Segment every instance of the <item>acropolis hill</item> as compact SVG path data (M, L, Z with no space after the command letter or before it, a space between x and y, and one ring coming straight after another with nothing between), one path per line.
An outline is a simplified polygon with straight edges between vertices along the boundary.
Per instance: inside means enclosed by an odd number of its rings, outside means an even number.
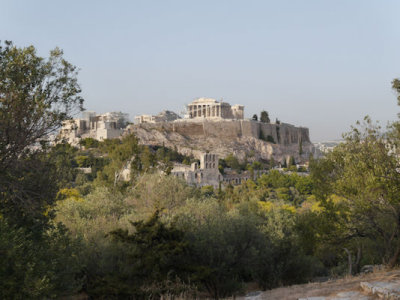
M176 117L174 121L163 116L167 115L172 116L172 112L165 112L157 116L142 115L135 118L137 124L128 126L125 134L134 133L139 139L142 144L163 146L175 148L183 154L198 156L200 153L209 152L216 153L222 158L232 153L240 159L247 158L251 160L265 159L269 161L272 157L275 161L282 162L293 156L297 162L305 162L315 150L310 141L308 128L298 127L285 123L266 123L254 120L244 119L244 106L240 105L231 106L228 102L221 102L208 98L200 98L187 105L187 115L183 119Z

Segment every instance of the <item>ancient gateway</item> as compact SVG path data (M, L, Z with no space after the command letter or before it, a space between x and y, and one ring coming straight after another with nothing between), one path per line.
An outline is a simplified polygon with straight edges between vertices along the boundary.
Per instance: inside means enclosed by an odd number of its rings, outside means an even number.
M65 141L73 145L77 145L81 139L88 138L92 138L101 141L108 139L119 138L123 133L128 123L128 115L121 112L109 112L99 115L92 111L84 111L80 119L76 119L64 121L59 134L60 141L66 140Z

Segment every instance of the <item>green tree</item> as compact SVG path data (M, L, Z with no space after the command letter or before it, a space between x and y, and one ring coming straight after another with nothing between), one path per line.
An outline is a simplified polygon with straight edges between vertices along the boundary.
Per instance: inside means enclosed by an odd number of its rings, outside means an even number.
M252 118L253 121L258 121L258 118L256 114L254 114Z
M188 245L184 238L184 233L172 226L167 226L161 221L157 210L148 221L131 222L135 229L135 233L129 234L128 230L119 229L111 232L112 237L118 241L132 246L129 261L130 267L136 271L131 278L123 279L123 283L121 291L117 290L113 293L118 295L121 292L124 296L127 286L130 290L129 296L148 297L155 294L159 296L165 293L173 294L175 290L169 290L167 284L164 288L162 283L171 278L176 280L178 276L184 277L187 269L185 258L188 249ZM159 284L159 290L153 288L155 283ZM149 292L146 296L146 290Z
M263 110L260 114L260 121L264 123L270 123L270 120L268 112L264 110L264 112Z
M51 51L48 60L37 56L35 48L31 46L24 48L18 48L10 42L0 45L0 113L0 165L2 170L6 170L26 151L28 146L32 146L40 140L47 140L48 136L60 127L62 122L71 117L73 113L82 107L83 100L79 95L81 91L76 78L77 72L75 67L62 58L63 52L57 48Z
M54 170L56 175L56 179L54 183L59 189L61 188L70 187L73 183L77 174L76 166L78 168L78 164L75 156L77 152L76 148L68 144L62 143L50 148L47 155L46 159L50 161L53 165Z
M82 155L78 155L80 156L76 156L75 159L79 167L83 168L90 167L90 160L88 156Z
M142 164L140 155L142 150L135 135L130 135L125 137L121 140L115 138L115 141L109 142L105 145L100 145L103 149L104 152L108 153L109 163L98 173L94 183L98 185L116 186L121 184L120 177L121 172L124 167L131 167L131 177L133 178L136 174L142 170Z
M337 147L323 159L312 164L312 174L316 189L316 193L322 201L327 209L337 208L338 204L333 203L330 195L334 194L340 196L340 206L343 211L337 215L341 217L337 221L340 225L340 231L336 232L336 239L347 240L361 239L372 241L378 251L383 263L393 267L397 262L400 252L400 202L397 195L400 189L400 173L398 172L399 164L396 147L397 140L392 140L392 133L382 134L380 127L373 124L367 116L361 129L356 127L349 133L345 135L347 141Z
M273 288L282 285L288 285L296 283L306 282L312 278L318 272L319 266L318 260L310 256L305 254L301 246L299 236L297 230L297 216L292 211L282 208L285 206L274 205L269 209L258 208L257 213L260 218L260 228L264 238L255 245L258 251L257 262L252 270L254 278L264 290Z
M225 159L226 166L233 169L234 170L240 171L242 168L242 166L237 158L237 157L232 154L229 154Z
M0 297L6 299L45 299L61 297L70 292L75 292L80 285L74 280L78 275L80 267L76 259L76 250L64 229L53 224L51 220L54 215L52 208L60 185L74 180L75 175L72 171L74 153L64 144L49 151L48 144L49 135L56 132L63 122L81 109L83 100L80 96L80 88L77 82L77 72L75 67L63 59L61 49L52 50L48 59L38 57L34 47L18 48L8 41L0 45L0 216L0 282Z
M82 107L83 100L80 96L80 88L76 79L77 72L75 67L62 58L62 50L56 49L51 51L48 60L37 56L35 47L18 48L10 42L5 42L0 48L0 170L0 210L5 217L20 223L28 221L31 225L39 220L45 220L41 216L46 207L54 202L56 191L54 168L43 153L48 136L60 127L63 121L69 118ZM40 147L38 141L42 142Z
M88 149L91 148L97 148L99 145L99 141L93 138L84 138L86 139L81 139L79 142L80 145Z
M203 201L189 201L188 203L177 216L177 226L184 229L190 250L189 261L192 271L190 275L190 280L195 283L199 284L209 293L212 298L217 299L234 295L241 291L243 287L242 282L251 278L251 269L255 264L256 255L254 247L258 240L262 238L261 234L257 228L256 220L249 216L240 214L236 211L231 214L227 213L215 200L210 198Z
M80 271L79 261L77 255L80 249L79 244L75 241L70 239L64 227L60 226L51 229L46 232L38 239L30 230L10 225L1 217L0 222L0 299L46 299L57 298L78 292L82 285L82 278L78 275Z

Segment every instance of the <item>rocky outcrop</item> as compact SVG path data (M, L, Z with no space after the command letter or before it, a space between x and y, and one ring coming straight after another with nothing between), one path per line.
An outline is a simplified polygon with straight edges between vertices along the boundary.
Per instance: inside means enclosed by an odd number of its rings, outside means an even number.
M139 138L141 144L154 145L164 145L168 147L176 148L180 153L188 155L196 155L202 152L210 151L217 154L222 158L232 153L240 159L244 159L246 157L250 159L262 159L269 160L272 158L276 161L282 161L287 160L290 156L294 157L296 161L303 161L308 159L310 153L314 153L314 148L310 141L308 129L287 124L270 124L247 120L192 121L186 120L180 121L139 124L129 126L126 134L133 133Z

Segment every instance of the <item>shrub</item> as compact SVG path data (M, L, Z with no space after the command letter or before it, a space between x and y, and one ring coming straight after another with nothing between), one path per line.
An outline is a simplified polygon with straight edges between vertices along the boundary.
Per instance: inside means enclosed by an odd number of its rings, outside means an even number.
M78 276L80 269L80 265L76 255L79 244L68 237L67 233L63 227L57 226L39 236L22 228L18 228L8 225L4 219L0 219L0 298L5 299L37 299L54 298L72 294L80 289L82 281Z

